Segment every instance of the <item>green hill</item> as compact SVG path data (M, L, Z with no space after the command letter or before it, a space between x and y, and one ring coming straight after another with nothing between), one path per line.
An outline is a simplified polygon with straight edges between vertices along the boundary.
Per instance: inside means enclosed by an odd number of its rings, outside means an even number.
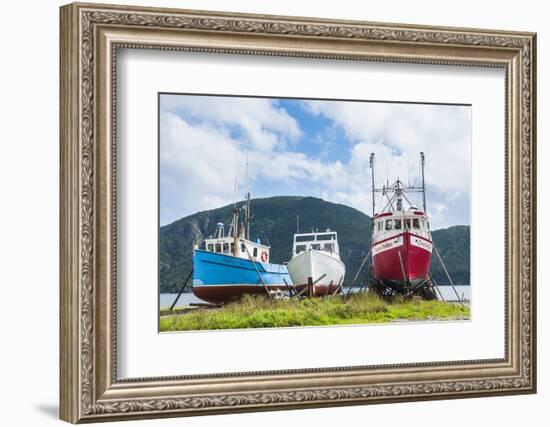
M459 225L433 231L432 236L435 245L438 250L455 285L470 285L470 226ZM445 275L441 264L434 253L432 257L431 267L431 271L439 285L449 285L449 282Z
M300 231L305 232L313 229L324 230L328 228L338 233L341 257L347 268L345 284L350 282L360 265L370 246L371 218L356 209L311 197L289 197L285 196L251 200L251 207L253 218L251 225L251 239L258 238L271 246L271 262L280 263L288 261L292 250L293 235L296 230L296 216L300 216ZM190 272L192 265L193 242L200 240L215 230L216 223L221 222L228 225L231 221L233 204L221 208L197 213L160 228L160 292L174 292L178 290L181 282ZM469 283L469 226L460 226L434 232L434 239L442 256L447 262L449 271L456 283ZM446 284L441 269L435 268L434 273L441 284ZM458 241L459 245L450 245L454 241Z

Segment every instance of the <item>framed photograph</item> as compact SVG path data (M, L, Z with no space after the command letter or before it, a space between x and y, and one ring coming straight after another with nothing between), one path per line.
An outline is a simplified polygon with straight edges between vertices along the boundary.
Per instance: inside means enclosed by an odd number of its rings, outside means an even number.
M536 392L536 255L535 34L513 32L88 4L73 4L61 7L61 243L60 324L61 419L74 423L83 422L528 393Z
M435 104L366 101L159 93L159 245L160 331L342 325L425 320L470 320L470 161L471 105ZM425 150L433 154L430 182L434 212L428 216L426 200ZM260 198L252 198L253 188L262 193ZM417 148L422 150L409 159L408 154ZM370 168L370 187L364 181ZM433 126L443 120L446 126Z

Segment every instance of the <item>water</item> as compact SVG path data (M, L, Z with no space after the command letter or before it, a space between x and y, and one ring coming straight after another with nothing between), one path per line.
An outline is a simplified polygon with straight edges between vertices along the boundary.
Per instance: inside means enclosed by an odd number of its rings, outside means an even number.
M439 289L445 300L452 301L456 301L457 299L456 295L451 286L439 286ZM471 300L471 291L470 293L471 287L469 286L454 286L457 292L461 299Z
M191 303L206 303L191 293L183 293L180 297L175 307L183 307L187 306ZM160 308L169 308L175 299L177 295L176 293L160 293ZM440 286L439 289L445 300L452 301L456 301L457 298L451 286ZM460 297L467 300L471 300L470 286L455 286L456 289ZM343 290L347 293L347 288Z
M190 303L205 303L205 302L196 297L193 293L183 293L180 297L175 307L184 307L189 306ZM177 296L177 293L160 293L160 308L169 308L172 304Z

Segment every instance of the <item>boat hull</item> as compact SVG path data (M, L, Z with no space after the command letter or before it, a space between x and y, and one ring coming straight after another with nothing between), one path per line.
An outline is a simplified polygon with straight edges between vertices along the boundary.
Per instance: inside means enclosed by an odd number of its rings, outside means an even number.
M431 241L422 237L409 232L405 232L374 244L372 250L372 257L373 263L372 274L375 279L399 292L403 292L406 286L413 287L419 285L428 278L431 259L432 248L433 248Z
M322 296L336 293L340 290L345 274L345 266L341 260L322 251L312 250L307 250L293 257L288 263L287 267L294 286L298 292L304 291L305 287L308 290L303 293L309 296ZM316 284L309 285L309 278Z
M287 269L285 265L258 262L254 263L250 260L223 254L209 252L196 249L193 258L193 293L199 298L205 301L218 304L237 300L246 294L265 294L269 292L287 289L286 281L289 285L293 284Z

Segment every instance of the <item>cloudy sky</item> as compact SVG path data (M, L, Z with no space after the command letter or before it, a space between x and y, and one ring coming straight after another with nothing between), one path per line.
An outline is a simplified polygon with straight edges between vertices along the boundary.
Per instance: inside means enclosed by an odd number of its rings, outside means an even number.
M161 94L160 99L160 223L164 225L195 212L221 207L243 198L246 190L246 163L248 157L248 185L254 198L282 195L308 195L351 206L371 216L372 211L369 157L372 151L376 155L375 178L378 184L397 179L414 184L420 184L419 152L424 151L426 158L427 209L433 229L470 223L470 163L471 119L470 106L385 103L375 102L333 101ZM377 198L377 203L382 209L382 200Z

